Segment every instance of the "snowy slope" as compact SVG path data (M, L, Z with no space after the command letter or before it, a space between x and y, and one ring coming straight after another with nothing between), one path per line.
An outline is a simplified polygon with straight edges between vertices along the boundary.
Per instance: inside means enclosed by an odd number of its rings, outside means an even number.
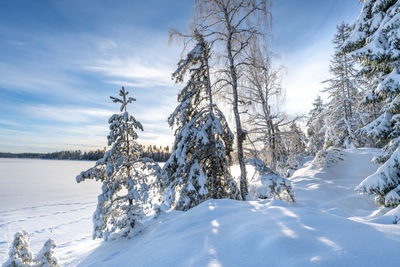
M375 206L371 197L358 195L352 190L365 176L378 168L369 162L376 151L371 149L345 150L343 161L332 167L321 168L309 162L292 176L292 180L297 199L296 205L290 206L280 201L256 201L244 202L229 200L210 200L184 213L176 211L163 215L146 229L144 233L134 239L104 243L78 265L81 266L315 266L399 266L400 230L399 225L373 223L381 211Z
M92 228L92 218L101 184L90 181L76 185L75 175L91 166L94 162L0 159L0 264L6 260L8 243L16 230L25 229L31 233L31 249L36 254L45 240L52 235L58 245L55 252L62 266L275 266L398 266L400 242L400 226L391 224L392 216L379 217L388 210L376 207L371 196L359 196L352 190L361 180L378 168L369 161L377 151L372 149L345 150L343 154L344 160L329 168L322 168L309 161L291 177L297 201L294 207L280 201L267 200L246 202L227 200L210 200L184 213L175 211L164 214L148 226L143 234L131 240L112 241L105 243L91 240Z

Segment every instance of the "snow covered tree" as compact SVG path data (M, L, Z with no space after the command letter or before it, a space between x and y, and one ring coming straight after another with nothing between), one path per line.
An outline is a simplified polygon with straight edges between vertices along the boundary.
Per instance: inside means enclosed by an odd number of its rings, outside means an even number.
M278 174L266 166L262 160L258 159L246 159L246 163L251 166L253 166L255 170L252 180L260 180L262 186L257 189L256 196L259 198L264 199L269 198L283 200L289 203L294 203L295 201L294 194L292 190L291 182L287 179L278 175ZM255 178L254 176L259 176Z
M247 104L247 112L244 114L246 119L245 123L249 130L247 140L253 147L249 146L251 150L258 150L256 154L260 154L256 157L264 160L275 172L282 157L282 142L280 142L282 133L279 129L284 127L287 123L285 114L278 109L284 94L284 91L281 85L281 69L273 67L271 53L261 48L257 44L253 44L249 54L248 63L243 73L245 80L243 87L244 91L240 98L243 102Z
M29 233L23 230L15 234L13 242L11 244L9 252L9 259L3 265L3 267L23 267L30 266L33 262L32 254L29 249Z
M294 120L290 124L289 129L285 133L283 137L283 142L285 145L285 150L287 154L287 159L285 162L281 162L282 165L280 173L285 176L290 177L299 167L305 155L306 157L306 151L307 139L305 134L300 128Z
M360 63L362 68L360 73L366 78L372 80L374 85L364 98L364 103L377 102L383 105L380 116L362 129L368 135L378 140L383 144L387 144L384 148L383 154L375 158L376 161L384 164L376 172L365 179L361 184L357 186L356 190L362 193L376 194L376 202L388 206L394 206L400 203L400 168L399 164L400 156L399 146L400 142L400 31L400 0L365 0L361 13L357 20L351 33L343 45L344 49L350 52Z
M218 80L219 86L225 88L230 95L233 111L236 129L236 143L237 157L241 171L240 180L240 188L242 199L245 200L248 192L243 150L243 143L246 138L247 131L243 129L240 114L240 109L239 92L242 73L242 67L246 61L247 56L246 51L251 43L260 40L264 41L270 24L269 1L265 0L195 0L196 7L195 22L197 27L200 27L205 36L212 42L216 42L220 47L220 59L223 60L223 66L220 72L220 76Z
M309 118L306 125L307 127L307 135L308 139L307 150L311 155L314 155L323 148L325 140L325 134L324 130L325 126L324 119L324 110L325 108L322 100L320 96L317 96L313 103L313 107L309 113Z
M37 266L50 267L54 267L58 266L58 261L54 255L54 250L56 247L55 241L54 240L50 238L45 243L42 248L37 255L34 260Z
M358 144L355 132L360 127L360 119L356 111L358 91L357 86L356 71L354 65L354 61L348 52L342 51L342 46L350 34L351 29L347 24L343 23L337 27L337 32L333 40L335 47L335 51L331 60L330 71L333 77L325 82L329 84L323 91L329 93L329 102L327 105L326 118L325 147L334 146L348 148L358 146Z
M233 135L230 130L223 114L214 103L210 79L209 68L210 46L196 30L194 37L196 44L194 48L187 54L186 58L180 61L177 69L173 74L173 78L178 82L182 82L188 72L190 77L185 86L178 95L179 104L168 120L170 127L176 126L175 139L172 155L163 167L163 172L166 178L164 185L165 190L164 197L164 202L178 210L187 210L208 199L231 198L235 199L239 197L236 184L231 177L229 170L233 141Z
M140 230L140 221L145 215L147 210L151 208L149 194L152 185L158 182L158 178L160 170L159 166L153 160L140 158L141 152L141 146L136 142L137 136L137 130L143 130L142 124L127 112L127 105L135 101L135 99L127 96L128 93L123 86L119 93L120 98L114 97L110 97L114 103L121 103L120 109L121 113L112 115L109 120L109 124L110 132L108 136L108 146L112 146L104 155L104 157L96 162L95 166L77 176L76 179L78 183L88 179L94 179L102 182L102 192L98 198L98 205L93 217L94 227L94 231L93 238L103 238L107 240L111 234L124 237L131 236Z

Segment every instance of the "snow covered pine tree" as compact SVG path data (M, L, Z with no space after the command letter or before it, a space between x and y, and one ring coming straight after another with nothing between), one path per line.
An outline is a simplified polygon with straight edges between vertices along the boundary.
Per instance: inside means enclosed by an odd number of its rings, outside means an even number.
M328 148L332 146L348 148L358 146L357 139L355 135L356 130L360 127L361 119L357 112L355 112L357 104L356 100L358 95L356 72L353 58L346 52L342 50L342 45L349 36L351 29L347 24L341 23L337 28L337 32L334 37L333 42L335 46L335 51L330 63L330 73L334 76L326 81L329 85L322 92L328 92L330 100L326 107L325 140L324 148Z
M53 239L49 238L45 243L34 260L38 266L53 267L57 266L58 262L54 255L54 250L56 247L55 241Z
M178 210L187 210L210 198L226 198L239 199L239 194L236 184L230 175L229 168L233 142L233 135L230 130L223 114L213 102L209 70L210 47L200 34L195 32L194 37L197 45L187 54L186 58L180 61L177 70L172 74L177 82L182 82L186 73L190 72L190 78L178 96L179 104L168 120L170 127L176 126L175 140L172 154L162 169L165 176L164 187L164 203Z
M35 258L32 257L32 254L29 249L29 233L23 230L16 233L13 241L10 247L9 254L9 259L1 266L6 267L26 267L30 266L41 267L54 267L58 266L58 261L54 255L54 250L56 247L54 240L50 238L45 243Z
M127 97L128 93L123 86L119 93L121 98L110 97L114 103L121 103L120 114L115 114L110 117L109 122L110 132L108 136L108 145L112 147L105 153L104 157L96 162L95 166L77 176L76 179L78 183L88 179L94 179L103 183L102 188L102 192L98 198L98 205L93 217L94 227L93 239L103 237L106 241L112 233L112 238L123 237L131 237L140 230L140 225L139 220L143 218L147 212L151 211L151 207L149 195L150 191L154 189L160 173L160 169L157 163L150 159L141 159L141 146L135 141L138 137L135 130L143 130L141 123L137 121L134 117L127 112L127 105L135 101L133 97Z
M320 96L317 96L313 103L313 107L309 113L309 118L306 125L307 127L307 136L309 140L307 146L307 151L312 155L316 155L319 150L323 149L325 137L324 126L325 126L324 121L324 111L325 107Z
M23 230L15 234L13 242L11 244L9 252L9 260L2 265L4 267L21 267L30 266L33 262L32 254L29 249L29 233Z
M351 52L353 56L359 60L362 68L361 72L366 78L374 80L375 86L365 97L365 102L377 101L383 103L382 115L363 128L366 133L386 144L383 154L374 159L383 164L375 173L369 176L354 189L362 193L375 194L377 203L387 206L398 206L400 201L400 93L400 0L365 0L361 13L354 25L354 29L344 45L344 49Z

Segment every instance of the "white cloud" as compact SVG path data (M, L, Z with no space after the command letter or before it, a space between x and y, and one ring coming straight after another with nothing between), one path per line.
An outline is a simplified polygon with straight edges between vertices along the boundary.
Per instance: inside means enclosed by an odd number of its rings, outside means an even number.
M63 122L84 123L90 122L94 120L103 119L105 120L112 115L115 111L105 109L93 108L86 108L71 106L66 106L62 107L58 106L39 105L35 106L29 106L25 108L26 112L29 116L33 116L42 119L49 119L53 121Z
M109 60L101 60L94 65L90 66L84 66L85 69L93 71L100 72L109 77L122 78L128 79L128 81L123 83L138 87L163 86L172 86L173 82L171 79L171 67L169 66L155 65L157 64L149 65L144 62L139 58L130 58L124 59L118 58L114 58ZM116 83L116 81L111 81L111 83Z

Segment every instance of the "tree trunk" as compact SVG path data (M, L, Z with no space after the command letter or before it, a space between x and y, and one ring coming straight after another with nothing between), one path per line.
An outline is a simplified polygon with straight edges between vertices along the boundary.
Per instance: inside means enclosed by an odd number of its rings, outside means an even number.
M220 197L217 194L218 190L217 181L217 171L216 171L218 167L217 165L217 161L215 157L215 153L212 153L211 166L212 164L211 171L210 179L211 189L211 198L216 199ZM205 61L207 72L207 92L209 100L209 113L214 123L215 119L213 104L212 91L211 87L210 74L209 69L208 58L206 58ZM215 143L216 145L215 137L214 133L215 129L212 129L211 138L210 142L211 142L212 149L215 149ZM207 55L208 57L208 52Z
M244 133L242 129L239 112L238 105L238 96L237 79L237 75L233 57L232 52L231 41L232 37L230 33L227 42L227 49L229 64L229 70L231 78L232 85L233 103L233 111L235 119L236 127L237 154L241 172L240 181L240 188L242 200L246 200L248 192L246 173L245 165L243 155L243 149Z

